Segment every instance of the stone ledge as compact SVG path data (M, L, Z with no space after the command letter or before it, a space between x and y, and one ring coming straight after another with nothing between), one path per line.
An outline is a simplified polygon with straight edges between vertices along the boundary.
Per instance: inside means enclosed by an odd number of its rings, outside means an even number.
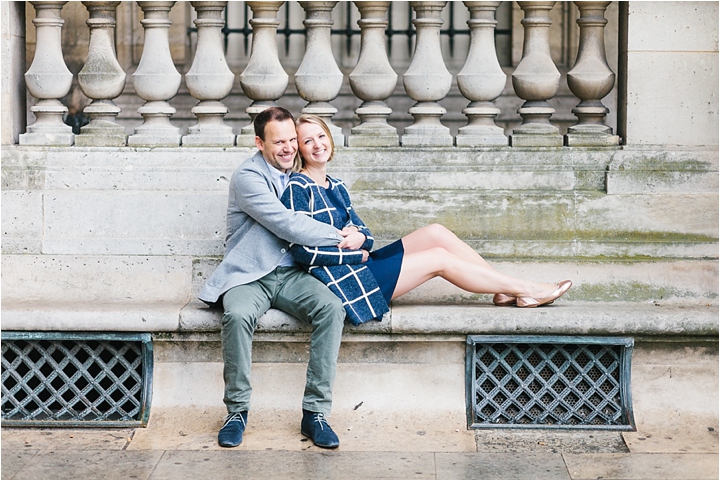
M346 326L346 332L356 335L407 335L438 336L484 334L602 335L654 336L661 337L694 336L718 336L718 306L705 304L574 303L570 302L534 309L500 308L487 304L441 305L395 305L382 322L370 322L360 326ZM130 331L184 334L219 331L222 312L218 309L210 308L197 300L183 306L176 304L33 304L5 303L2 309L3 329L31 331ZM259 320L257 332L269 335L309 334L309 326L278 310L272 309Z

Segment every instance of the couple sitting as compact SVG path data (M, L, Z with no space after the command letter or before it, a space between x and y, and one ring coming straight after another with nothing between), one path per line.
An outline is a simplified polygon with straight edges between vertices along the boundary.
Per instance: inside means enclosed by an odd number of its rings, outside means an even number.
M224 399L228 412L218 436L220 446L230 447L240 445L247 422L251 389L250 380L252 338L258 319L272 306L312 325L310 352L302 408L301 433L320 447L337 448L340 442L326 420L332 401L332 392L343 325L346 316L354 325L381 318L391 300L438 276L470 292L494 294L493 303L502 306L533 307L550 304L571 288L570 280L556 284L531 282L510 277L495 270L470 247L445 228L436 224L424 227L381 249L372 252L373 236L352 208L348 191L342 182L327 175L326 168L334 153L334 144L328 128L319 117L303 115L295 123L289 111L274 106L257 115L254 124L258 152L236 170L231 179L227 215L227 245L223 260L199 294L200 299L211 304L222 301L224 311L221 330L225 389Z

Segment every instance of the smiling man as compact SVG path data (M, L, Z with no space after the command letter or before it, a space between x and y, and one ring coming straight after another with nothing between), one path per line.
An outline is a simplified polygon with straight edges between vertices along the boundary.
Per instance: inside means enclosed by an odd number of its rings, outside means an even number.
M229 189L226 247L224 257L199 294L200 299L210 304L222 302L224 313L222 320L222 344L225 389L224 398L228 414L218 435L218 443L225 448L240 445L247 422L251 392L252 338L258 319L271 307L277 308L311 325L310 354L302 406L301 432L322 448L337 448L340 442L325 418L331 407L333 385L345 313L340 301L326 286L295 264L289 252L289 243L346 247L345 232L286 208L278 199L283 191L297 151L297 140L293 115L284 108L271 107L258 114L254 120L255 140L258 151L254 156L244 161L232 176Z

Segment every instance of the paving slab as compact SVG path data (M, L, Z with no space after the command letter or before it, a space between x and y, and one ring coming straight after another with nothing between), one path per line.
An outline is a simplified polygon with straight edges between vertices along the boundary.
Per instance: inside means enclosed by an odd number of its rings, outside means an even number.
M248 451L227 450L223 451L175 451L166 453L159 462L150 479L435 479L435 465L433 456L424 453L392 452L359 452L351 453L336 451L312 452L284 451Z
M572 479L718 479L718 454L567 454L563 454L566 463Z
M717 427L709 426L698 426L689 424L685 429L660 429L649 426L634 432L622 433L630 452L635 453L718 453L719 449L718 442L718 432Z
M15 449L2 449L1 458L2 470L2 479L11 479L24 467L30 463L33 457L41 451L37 449L30 448L25 450Z
M474 452L476 448L473 432L466 429L463 413L456 415L417 416L413 413L407 414L392 413L392 415L359 409L355 411L343 411L330 415L329 420L340 439L340 451L359 451ZM228 450L217 445L217 436L225 413L223 408L202 410L184 409L155 411L151 416L147 428L137 430L127 450ZM280 450L292 451L320 450L299 433L300 414L286 411L251 411L242 444L233 450L253 451Z
M11 428L3 427L1 431L2 449L22 450L30 448L48 450L77 450L88 449L121 450L127 446L134 434L135 428L86 428L82 429L64 428Z
M499 453L436 453L437 479L570 479L561 454Z
M12 478L6 478L3 471L3 479L145 479L149 477L162 455L163 451L146 451L132 452L112 450L49 450L37 455L33 462L29 463L16 472Z

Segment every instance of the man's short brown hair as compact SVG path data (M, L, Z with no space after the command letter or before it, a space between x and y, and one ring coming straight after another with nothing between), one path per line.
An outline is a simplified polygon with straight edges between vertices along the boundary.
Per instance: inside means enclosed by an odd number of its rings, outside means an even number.
M275 106L274 107L270 107L257 114L253 123L255 135L264 141L265 130L264 130L267 123L273 121L281 122L289 119L294 122L294 117L287 109Z

